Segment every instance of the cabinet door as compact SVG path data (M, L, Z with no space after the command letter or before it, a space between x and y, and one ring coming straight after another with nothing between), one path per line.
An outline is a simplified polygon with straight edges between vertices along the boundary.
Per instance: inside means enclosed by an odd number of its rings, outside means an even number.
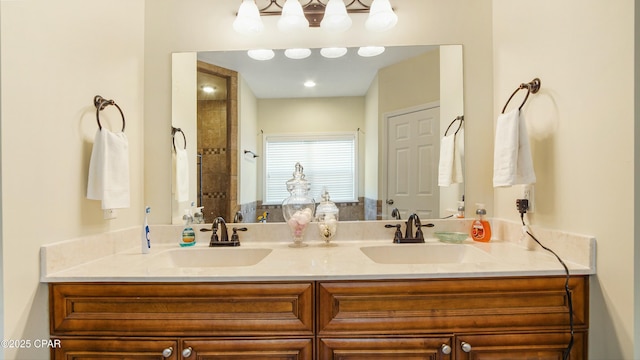
M91 339L85 338L77 338L72 339L62 338L60 341L60 346L52 349L51 355L51 359L56 360L120 360L124 359L131 360L178 360L178 352L177 341L152 339L134 339L96 338Z
M456 346L455 351L457 360L511 360L515 359L522 360L554 360L563 359L563 355L570 340L570 334L566 332L557 332L555 333L532 333L477 335L462 335L456 337ZM586 338L586 333L577 331L574 335L574 342L569 359L574 360L587 359Z
M266 359L311 360L313 357L313 343L311 338L301 339L252 339L238 340L234 339L224 340L193 340L187 339L183 341L182 346L183 352L187 350L189 356L183 356L187 360L193 359L202 360L216 359L235 360L262 360Z
M451 359L451 337L430 337L428 338L323 338L319 339L319 355L318 359L323 360L337 359L344 360L367 360L374 359L378 360L391 359L418 360L446 360Z

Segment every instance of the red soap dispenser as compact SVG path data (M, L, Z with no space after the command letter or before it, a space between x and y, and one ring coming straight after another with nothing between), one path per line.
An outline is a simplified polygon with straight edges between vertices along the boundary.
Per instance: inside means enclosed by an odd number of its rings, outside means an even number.
M489 221L485 220L486 210L484 204L478 203L476 212L476 218L473 222L471 227L470 234L471 238L475 241L482 242L489 242L491 238L491 229Z

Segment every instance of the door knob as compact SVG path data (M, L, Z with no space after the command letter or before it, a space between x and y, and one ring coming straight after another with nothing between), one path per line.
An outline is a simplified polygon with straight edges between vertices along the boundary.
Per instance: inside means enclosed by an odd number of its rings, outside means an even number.
M392 199L387 199L386 202L388 205L392 205L394 204L394 200Z

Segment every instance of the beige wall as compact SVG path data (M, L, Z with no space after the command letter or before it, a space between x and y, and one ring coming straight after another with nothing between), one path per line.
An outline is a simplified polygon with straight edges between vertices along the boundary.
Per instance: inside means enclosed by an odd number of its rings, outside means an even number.
M143 114L144 28L144 0L113 0L106 7L104 1L84 0L1 1L1 68L2 184L3 312L4 339L39 339L48 337L47 286L39 283L39 247L44 244L84 235L124 228L139 224L144 210L143 189ZM97 125L93 97L98 94L116 101L126 116L126 132L130 148L131 208L117 211L117 219L104 221L100 201L90 201L85 198L89 160ZM48 357L48 349L5 350L2 359L44 359ZM115 131L122 126L118 110L111 106L100 113L102 125ZM163 130L169 131L169 122L165 122Z
M239 83L238 118L243 120L238 123L239 137L239 154L238 158L239 164L238 198L240 204L245 204L255 202L258 198L256 180L258 176L258 170L260 162L260 158L254 158L244 155L244 150L249 150L261 155L261 137L258 135L260 131L258 126L257 103L257 99L246 82L239 74Z
M540 92L530 98L523 110L531 130L534 166L538 180L535 189L536 211L529 219L532 224L591 235L597 238L597 276L592 278L590 294L591 308L590 359L634 359L634 351L640 344L634 342L638 329L634 329L635 307L634 293L639 285L634 268L634 152L634 2L630 0L608 1L582 0L553 1L493 0L494 118L498 114L510 94L519 84L539 76L543 84ZM495 191L495 216L517 220L514 201L518 194L516 189L500 189Z
M384 114L440 100L440 90L439 86L440 76L440 61L439 48L434 50L404 61L384 68L380 70L378 75L379 97L379 111L381 116ZM423 71L415 71L415 69L420 69Z

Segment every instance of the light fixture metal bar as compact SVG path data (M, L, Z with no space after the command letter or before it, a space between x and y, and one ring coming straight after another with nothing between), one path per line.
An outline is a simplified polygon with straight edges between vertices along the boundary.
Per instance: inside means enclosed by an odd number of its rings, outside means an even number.
M280 15L284 5L279 3L284 3L285 0L268 0L268 3L262 7L259 7L259 11L260 15L269 16ZM305 13L314 13L321 12L323 13L326 6L326 0L309 0L301 3L303 10ZM353 0L345 4L348 13L365 13L370 10L370 6L362 2L362 0ZM263 3L259 0L256 0L257 3Z

